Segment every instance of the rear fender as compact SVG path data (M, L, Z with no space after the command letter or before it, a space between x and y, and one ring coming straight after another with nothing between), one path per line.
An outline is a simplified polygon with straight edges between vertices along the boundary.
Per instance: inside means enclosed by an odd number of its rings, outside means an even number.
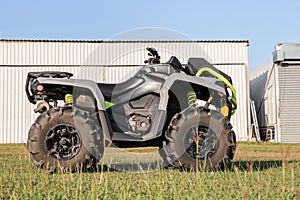
M104 98L96 82L90 80L72 79L64 79L46 78L41 77L37 79L40 84L46 84L63 85L75 87L77 87L89 90L93 95L96 100L98 110L105 111L105 105Z
M96 82L90 80L72 79L65 79L47 78L39 77L37 79L40 84L45 84L64 85L74 87L82 88L90 91L94 97L96 101L98 110L99 118L103 130L104 136L106 141L111 141L110 127L105 116L105 110L106 112L104 98Z

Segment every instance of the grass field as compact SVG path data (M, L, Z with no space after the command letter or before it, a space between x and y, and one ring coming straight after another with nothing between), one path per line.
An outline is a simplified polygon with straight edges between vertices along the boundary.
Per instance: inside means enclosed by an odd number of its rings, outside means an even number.
M24 145L0 145L0 199L19 199L300 199L300 143L295 145L262 143L258 144L254 143L239 143L233 165L233 169L223 172L182 172L178 170L170 169L164 169L142 173L118 172L107 169L97 172L56 174L52 175L33 166L29 158L29 155ZM102 161L108 163L110 155ZM138 150L132 149L133 153Z

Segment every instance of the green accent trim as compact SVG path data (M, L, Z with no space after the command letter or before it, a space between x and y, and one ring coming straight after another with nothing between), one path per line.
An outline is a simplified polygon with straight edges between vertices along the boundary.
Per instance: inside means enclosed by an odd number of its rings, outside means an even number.
M114 105L116 104L106 101L105 102L105 108L107 109L113 106Z
M212 69L207 67L200 69L196 74L195 76L199 77L203 72L207 72L211 74L217 78L223 81L226 85L232 92L232 96L229 100L233 105L232 111L231 114L232 115L236 112L237 106L236 95L236 91L232 84L223 76Z

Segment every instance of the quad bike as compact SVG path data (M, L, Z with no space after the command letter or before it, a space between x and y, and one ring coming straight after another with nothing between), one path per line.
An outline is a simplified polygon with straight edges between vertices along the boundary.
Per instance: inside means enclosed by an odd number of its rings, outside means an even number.
M230 123L230 118L236 109L236 96L231 77L218 70L203 58L190 58L187 64L182 65L174 55L165 63L160 64L160 57L154 48L147 48L150 57L136 74L124 82L116 84L97 83L90 80L72 79L72 73L51 71L28 73L26 84L26 93L30 102L37 105L35 112L40 114L29 130L27 146L32 161L36 166L53 172L59 169L70 171L93 168L102 157L106 147L113 145L120 147L134 147L157 146L165 165L188 170L221 170L230 166L230 162L233 158L236 146L235 134Z

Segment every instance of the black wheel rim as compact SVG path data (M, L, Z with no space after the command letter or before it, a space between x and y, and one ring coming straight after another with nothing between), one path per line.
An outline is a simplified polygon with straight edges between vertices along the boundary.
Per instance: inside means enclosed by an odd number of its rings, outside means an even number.
M202 160L203 160L215 154L218 148L219 144L219 142L217 134L211 129L207 127L199 126L198 129L194 128L190 129L186 135L184 141L184 146L186 150L186 151L191 157L195 159L198 158ZM198 137L199 135L198 144L198 154L196 150L197 146L195 140L196 131L198 131Z
M63 160L67 160L71 159L76 156L79 152L82 144L80 135L76 129L71 125L67 124L59 124L54 127L47 133L46 140L46 144L48 152L48 155L56 157L58 159Z

